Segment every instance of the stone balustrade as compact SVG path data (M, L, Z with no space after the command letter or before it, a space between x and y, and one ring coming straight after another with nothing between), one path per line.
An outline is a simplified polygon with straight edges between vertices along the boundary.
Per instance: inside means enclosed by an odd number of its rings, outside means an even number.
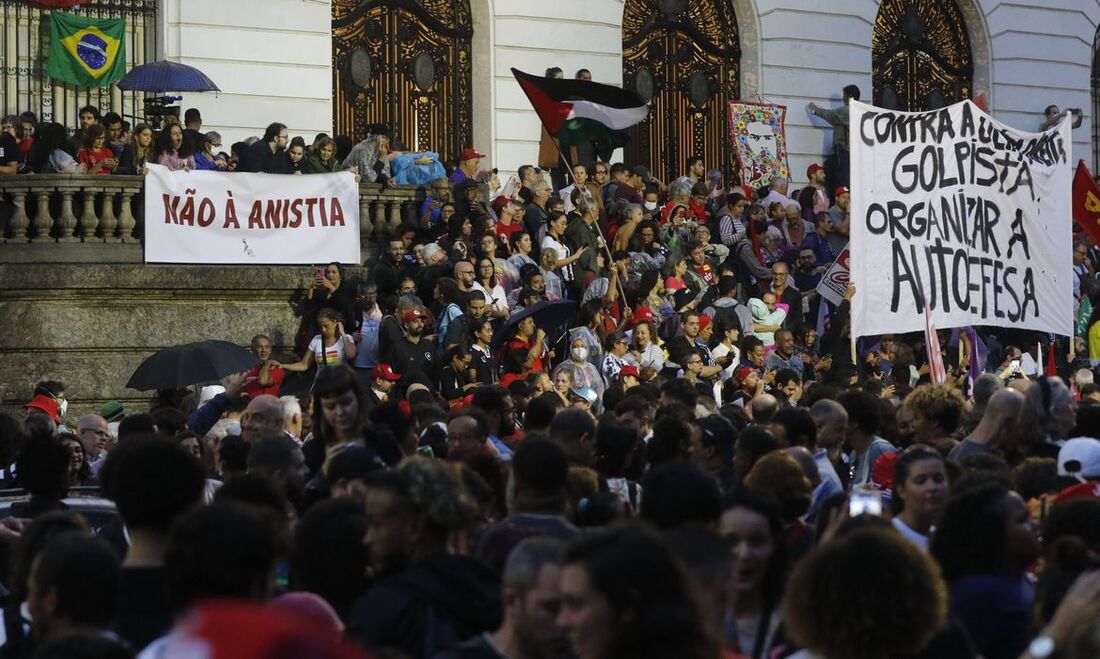
M131 243L138 242L143 234L143 176L96 176L90 175L36 174L0 177L0 197L14 208L0 215L0 237L7 243ZM360 185L360 231L362 244L394 235L402 223L416 223L420 205L426 194L426 188L409 186L389 188L365 183Z

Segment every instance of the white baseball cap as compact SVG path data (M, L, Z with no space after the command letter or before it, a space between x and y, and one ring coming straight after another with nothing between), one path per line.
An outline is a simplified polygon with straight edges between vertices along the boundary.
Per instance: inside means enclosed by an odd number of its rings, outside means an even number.
M1057 461L1057 475L1062 476L1068 476L1076 478L1082 482L1092 478L1100 478L1100 440L1087 437L1078 437L1066 441L1059 451Z
M200 407L217 395L225 392L226 391L225 387L218 385L209 385L201 388L199 398L198 406Z

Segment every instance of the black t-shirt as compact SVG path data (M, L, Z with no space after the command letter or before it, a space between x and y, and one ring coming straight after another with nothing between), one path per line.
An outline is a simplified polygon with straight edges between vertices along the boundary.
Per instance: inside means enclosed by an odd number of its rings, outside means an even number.
M499 379L497 365L491 353L487 353L478 348L471 348L471 368L476 371L477 381L483 384L495 384Z
M23 158L19 145L15 138L8 133L0 133L0 164L9 165L14 162L17 163L23 163Z
M402 375L401 385L405 388L414 383L424 384L432 390L436 390L436 384L431 376L434 371L434 346L432 342L421 338L418 342L414 343L403 337L394 343L392 350L392 360L391 367L398 373Z
M137 651L168 632L172 625L172 617L166 601L164 577L165 572L163 567L124 567L121 572L120 593L117 620L117 633L123 638Z

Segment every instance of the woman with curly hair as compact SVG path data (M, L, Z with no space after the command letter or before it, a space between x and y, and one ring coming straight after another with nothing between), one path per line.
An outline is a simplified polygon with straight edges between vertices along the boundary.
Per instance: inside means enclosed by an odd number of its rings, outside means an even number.
M578 659L712 659L718 656L717 645L704 628L700 609L681 565L662 537L644 527L627 525L581 537L567 552L561 578L562 607L558 615L558 624L563 627Z
M916 389L907 396L904 404L913 414L912 425L915 443L931 446L945 456L959 443L951 437L961 422L966 406L965 400L957 390L947 385L925 385Z
M945 584L935 563L929 556L888 528L872 527L858 529L821 545L802 561L792 573L784 598L783 611L786 630L790 638L806 649L793 656L802 659L812 656L822 659L858 659L918 656L946 621L947 599Z
M1039 556L1039 544L1027 505L1017 493L996 482L989 482L967 488L950 499L931 542L931 551L940 566L949 586L951 614L967 631L978 653L987 659L1015 659L1025 650L1031 637L1031 608L1036 591L1025 573Z
M347 621L347 634L377 654L391 649L411 657L432 657L459 641L497 628L501 621L499 580L481 561L463 553L478 512L477 504L464 484L459 467L423 457L412 457L402 462L396 469L377 474L368 485L365 508L369 522L364 540L369 549L371 570L378 582L353 605Z

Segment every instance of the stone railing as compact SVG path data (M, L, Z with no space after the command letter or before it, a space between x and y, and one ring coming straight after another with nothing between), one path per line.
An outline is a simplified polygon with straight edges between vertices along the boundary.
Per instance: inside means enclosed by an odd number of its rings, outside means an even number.
M0 196L6 206L10 202L14 209L0 213L0 237L7 243L138 242L143 234L143 176L45 175L0 176ZM384 188L378 184L360 184L360 230L362 243L393 235L403 223L416 223L420 205L427 193L424 187L406 187Z

